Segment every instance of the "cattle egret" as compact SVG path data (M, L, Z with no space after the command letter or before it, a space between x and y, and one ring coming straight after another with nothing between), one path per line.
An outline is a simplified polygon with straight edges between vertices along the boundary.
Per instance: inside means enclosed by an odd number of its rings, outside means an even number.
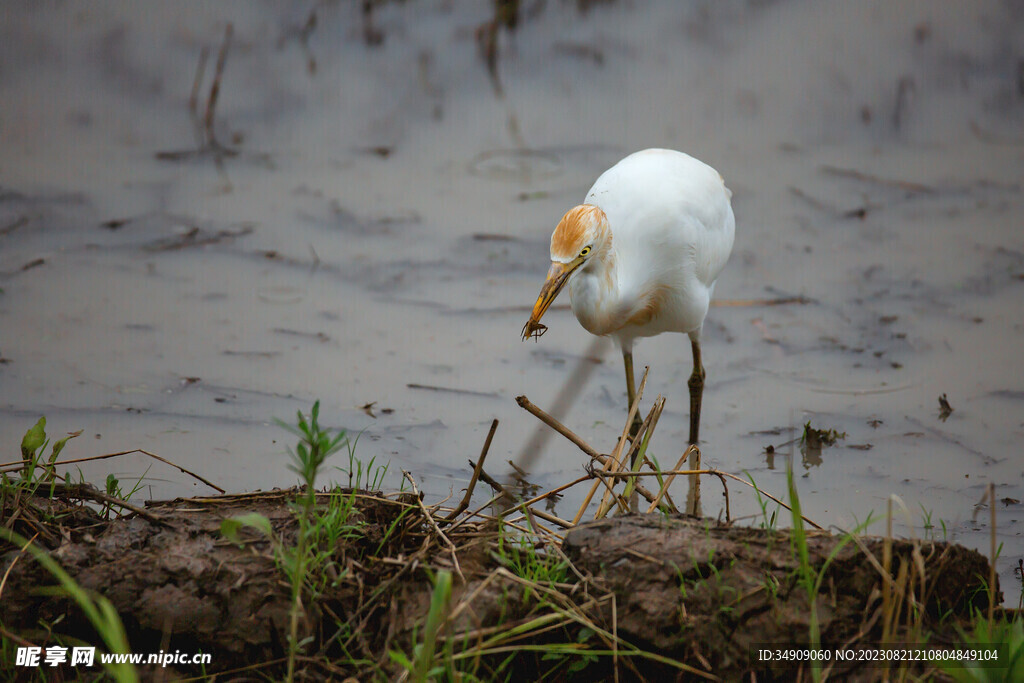
M588 192L583 203L567 212L554 230L550 245L551 265L531 315L523 330L523 339L539 337L547 328L539 321L561 291L568 285L573 313L583 328L595 335L609 335L616 339L623 353L629 405L635 398L632 350L635 339L670 332L687 333L692 344L693 370L688 382L690 397L690 443L697 444L705 373L701 359L700 335L716 280L730 254L734 240L735 220L730 201L731 194L720 175L711 167L683 153L661 149L648 149L628 156L603 173Z

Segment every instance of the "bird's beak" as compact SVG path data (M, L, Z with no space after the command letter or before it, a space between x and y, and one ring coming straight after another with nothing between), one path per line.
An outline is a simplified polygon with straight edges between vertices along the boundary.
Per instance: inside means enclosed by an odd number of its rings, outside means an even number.
M542 317L565 285L573 271L583 263L581 258L568 263L552 262L546 278L528 321L523 328L523 340L533 337L535 338L541 336L547 328L539 322Z

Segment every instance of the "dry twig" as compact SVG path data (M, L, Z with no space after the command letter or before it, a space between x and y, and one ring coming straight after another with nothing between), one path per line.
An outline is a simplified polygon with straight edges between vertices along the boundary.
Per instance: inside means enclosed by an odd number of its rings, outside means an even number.
M59 465L67 465L106 459L138 453L145 455L177 469L183 473L192 477L223 494L225 490L199 475L184 467L151 452L141 449L130 450L96 456L59 461L47 466L55 468ZM8 473L21 470L26 466L28 461L24 460L19 460L0 465L0 473Z
M464 496L462 500L459 504L450 514L445 517L443 521L450 523L460 514L467 509L477 482L499 422L494 418L485 440L481 453L475 466Z
M426 520L440 539L442 540L449 550L455 570L465 584L465 578L460 567L457 555L456 548L449 538L445 535L423 503L414 479L408 471L403 470L403 476L409 481L420 508Z

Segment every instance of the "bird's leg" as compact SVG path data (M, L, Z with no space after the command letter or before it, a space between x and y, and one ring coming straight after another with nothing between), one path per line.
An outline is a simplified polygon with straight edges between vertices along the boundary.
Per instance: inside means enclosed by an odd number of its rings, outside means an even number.
M702 394L705 377L705 371L702 364L699 340L691 338L691 343L693 358L693 371L688 381L688 385L690 393L690 433L689 444L696 444L698 440Z
M623 350L623 357L625 369L628 402L627 409L632 406L636 396L632 353L628 350ZM638 410L634 416L629 436L631 440L635 440L642 424Z

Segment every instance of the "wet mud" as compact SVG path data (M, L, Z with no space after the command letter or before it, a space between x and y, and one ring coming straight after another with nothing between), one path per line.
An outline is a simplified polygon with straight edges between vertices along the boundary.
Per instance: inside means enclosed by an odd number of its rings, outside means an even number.
M515 642L521 650L506 673L518 680L605 680L618 665L623 680L737 680L755 673L759 680L796 680L809 674L797 666L767 669L751 659L757 644L807 645L812 603L798 581L798 564L788 532L736 527L684 515L631 515L581 524L568 531L560 548L539 549L566 558L569 577L557 584L534 580L519 565L501 560L501 536L490 522L427 513L415 495L339 490L330 495L354 499L350 533L321 548L333 567L317 598L303 605L298 635L306 641L297 680L392 679L402 671L388 654L392 650L412 651L427 622L436 571L445 569L457 575L441 638L465 646L561 610L577 616L548 628L527 629ZM297 533L293 490L150 502L145 513L107 521L68 498L28 501L60 513L60 543L51 553L81 586L109 598L123 621L134 651L201 651L214 655L203 675L220 674L219 681L282 677L292 596L275 547L291 547ZM937 639L955 636L955 628L988 605L983 578L990 575L986 558L956 544L895 541L866 537L857 540L816 532L807 538L809 566L824 579L814 602L823 643L853 645L878 641L887 618L897 643L913 610L923 610L922 624ZM92 630L70 599L39 590L53 582L27 555L9 571L0 608L0 623L32 640L43 623L62 637L89 639ZM528 648L565 642L585 645L596 630L617 635L616 645L674 660L675 666L651 657L551 658ZM223 520L256 511L270 520L274 540L249 529L230 541L221 532ZM883 556L895 576L910 568L914 578L899 585L913 600L896 601L895 618L883 610ZM832 680L876 680L878 671L852 665L832 670ZM139 667L145 681L200 674L197 670ZM479 655L476 675L485 675L507 655ZM12 524L24 532L32 527L23 519ZM331 497L317 494L322 507Z

